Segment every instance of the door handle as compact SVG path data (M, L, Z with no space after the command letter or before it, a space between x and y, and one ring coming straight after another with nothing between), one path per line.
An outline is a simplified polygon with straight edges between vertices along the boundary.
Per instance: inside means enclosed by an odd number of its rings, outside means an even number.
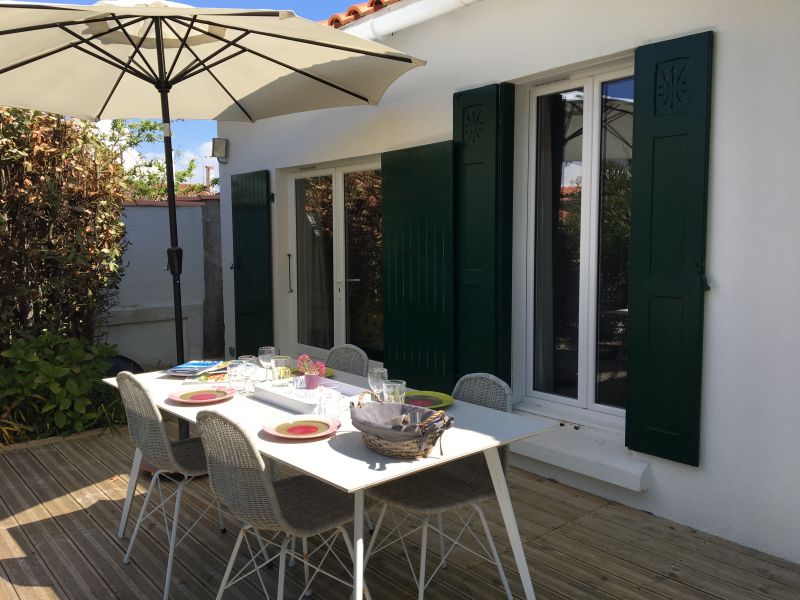
M346 281L344 282L350 283L361 282L361 279L359 278L349 278L344 280Z
M292 284L292 274L291 263L292 255L293 254L289 253L287 254L288 260L288 270L289 286L288 293L292 293L294 292Z

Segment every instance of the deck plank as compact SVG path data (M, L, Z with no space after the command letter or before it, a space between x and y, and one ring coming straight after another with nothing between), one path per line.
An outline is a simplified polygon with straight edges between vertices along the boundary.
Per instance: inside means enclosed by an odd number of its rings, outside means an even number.
M508 474L509 486L538 600L797 600L800 596L800 566L512 468ZM0 600L82 600L86 598L157 598L163 582L166 548L163 532L152 522L143 528L131 565L120 564L128 540L117 541L115 533L125 493L133 446L125 431L83 436L0 452L0 471L8 480L0 489ZM212 514L189 534L176 555L171 596L177 600L204 600L213 598L235 538L237 524L228 520L229 534L220 536ZM505 598L495 567L460 549L452 554L425 593L430 600L461 600ZM413 600L417 593L400 547L392 547L371 558L366 578L374 599ZM484 508L515 598L524 596L496 502L486 502ZM188 519L202 512L211 495L206 477L191 482L199 497L186 496L184 515ZM318 580L312 591L323 600L347 600L351 594L345 585ZM262 597L253 576L225 593L226 600ZM302 568L287 570L287 595L301 591ZM415 565L418 559L420 537L418 531L408 538L408 548ZM438 538L429 536L428 565L434 565L438 557ZM137 514L146 488L142 477L132 512ZM444 522L450 534L457 530L457 521L449 515ZM273 591L277 571L264 571Z
M35 495L17 473L13 466L27 450L21 450L0 455L0 470L4 477L4 484L0 490L4 503L13 514L16 522L16 531L11 532L14 536L24 534L31 541L36 551L55 574L61 584L65 596L77 600L93 598L104 600L115 597L112 591L92 565L88 562L60 525L39 502Z
M102 577L116 597L151 597L158 594L158 588L145 575L139 567L125 568L119 559L118 546L105 531L96 527L91 518L60 483L61 479L53 476L35 457L35 453L46 447L41 446L22 453L15 457L14 467L41 504L48 512L51 520L57 522L88 562ZM70 465L63 465L66 470Z
M655 560L681 566L687 573L710 581L714 580L727 586L736 586L742 590L739 594L747 593L754 598L785 600L798 600L797 589L752 573L746 572L739 568L693 551L688 551L669 542L653 538L649 535L626 527L621 527L597 516L597 514L580 520L575 524L629 545L633 548L649 555Z
M726 540L688 528L658 517L640 512L617 504L597 511L596 516L609 521L617 526L629 528L675 546L719 561L746 572L757 575L794 588L800 588L800 566L787 563L776 557L734 544Z
M34 549L27 537L18 531L18 524L4 503L0 498L0 565L2 569L0 575L6 584L0 586L11 600L17 600L22 593L26 599L49 600L63 596L60 586ZM14 592L9 592L9 585Z

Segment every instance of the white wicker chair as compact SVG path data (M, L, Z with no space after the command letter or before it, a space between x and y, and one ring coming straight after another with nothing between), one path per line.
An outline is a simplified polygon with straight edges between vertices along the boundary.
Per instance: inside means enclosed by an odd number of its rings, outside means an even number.
M117 382L126 413L130 436L144 458L157 469L152 478L129 543L123 562L128 565L143 520L159 510L163 515L169 548L163 595L164 600L169 597L171 575L175 550L180 540L178 536L181 501L187 484L196 477L207 475L206 458L200 438L171 441L167 436L160 411L152 401L147 392L131 372L122 372L117 375ZM224 533L224 522L218 501L213 500L189 529L195 525L214 506L218 507L220 528ZM176 490L165 497L162 487L163 479L177 484ZM166 505L174 496L175 503L169 527ZM150 499L156 489L160 500L157 506L148 511ZM181 476L178 481L174 474Z
M479 503L494 496L494 488L483 454L477 454L376 487L368 491L369 498L383 504L366 555L368 559L372 554L400 542L418 587L418 599L423 600L424 591L440 568L446 567L446 557L457 546L496 565L508 599L513 598L487 522ZM508 412L512 410L512 397L510 387L504 382L491 374L477 373L463 376L456 384L452 394L457 400ZM420 520L421 524L413 529L421 528L422 536L418 574L414 569L404 539L409 533L400 530L408 519ZM440 544L440 560L426 579L426 561L428 528L438 531ZM451 513L462 525L461 529L454 537L444 532L442 515L446 512ZM378 544L379 536L388 508L392 509L393 526ZM469 526L477 515L486 539L485 547ZM478 552L464 545L461 540L468 530L483 552ZM507 461L506 448L500 448L500 455L505 469ZM437 517L437 527L431 524L431 517ZM450 548L445 551L445 539L450 543Z
M337 370L364 377L368 376L369 360L365 352L357 346L350 344L342 344L333 347L329 352L326 361L326 366Z
M259 571L277 559L279 563L277 599L283 600L286 562L287 555L293 555L288 544L297 537L301 538L304 552L296 558L304 563L305 587L299 597L310 594L310 586L317 574L321 573L347 585L353 584L323 569L324 560L330 554L335 554L334 543L341 534L352 561L354 553L349 535L344 527L353 517L351 496L310 476L300 475L276 480L272 479L260 454L249 437L239 426L220 414L210 411L201 411L197 418L206 451L211 488L233 516L243 522L216 598L221 599L226 589L253 572L257 573L264 592L270 597ZM251 558L231 579L233 567L244 540ZM321 543L309 555L307 539L317 535ZM280 552L268 556L267 549L269 545L280 546ZM255 537L258 546L251 546L248 533ZM319 558L314 565L310 558L316 554ZM348 562L336 556L342 566ZM315 573L309 577L309 569Z

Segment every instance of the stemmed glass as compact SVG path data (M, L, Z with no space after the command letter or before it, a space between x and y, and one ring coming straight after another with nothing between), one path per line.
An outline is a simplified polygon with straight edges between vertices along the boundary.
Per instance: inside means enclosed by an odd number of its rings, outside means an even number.
M379 367L371 367L368 372L368 383L373 392L380 398L383 390L383 384L388 378L388 373L387 369Z

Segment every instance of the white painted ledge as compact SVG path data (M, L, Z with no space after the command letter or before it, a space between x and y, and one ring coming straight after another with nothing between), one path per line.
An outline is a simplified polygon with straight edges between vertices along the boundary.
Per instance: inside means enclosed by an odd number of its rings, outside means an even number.
M563 426L548 430L524 440L511 445L512 459L515 454L638 492L648 489L651 482L652 473L649 463L635 456L624 446L624 434L583 426L577 429L569 422ZM520 418L526 418L521 413Z

